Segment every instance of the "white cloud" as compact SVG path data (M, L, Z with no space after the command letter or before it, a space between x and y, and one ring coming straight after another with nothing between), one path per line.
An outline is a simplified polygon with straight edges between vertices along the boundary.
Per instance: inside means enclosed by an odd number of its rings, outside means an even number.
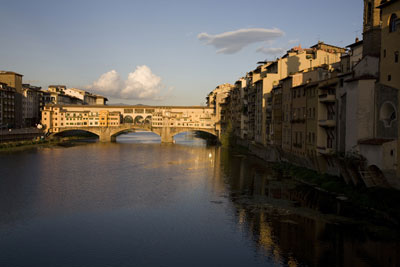
M112 96L116 96L119 92L120 91L123 84L119 74L114 70L109 71L109 72L102 74L98 80L93 82L94 83L86 88L91 89L99 93L108 95Z
M262 53L269 55L274 55L272 56L281 55L283 54L287 51L283 48L273 48L265 47L261 47L256 50L256 51Z
M160 77L154 74L147 65L137 66L134 72L129 73L126 81L123 81L118 73L114 70L108 72L101 75L99 79L91 84L86 88L107 96L112 96L123 99L159 100L165 99L161 92L165 87L162 83Z
M259 28L251 28L247 29L240 29L235 31L227 32L215 35L211 35L207 33L201 33L197 36L200 41L205 41L206 45L212 45L217 49L217 53L229 54L233 54L239 51L245 47L251 44L261 42L267 42L275 39L284 35L284 32L276 28L271 29Z
M158 97L160 92L162 88L161 78L152 73L151 69L144 65L142 66L138 66L134 72L129 73L128 78L125 83L125 86L121 92L121 98L147 99L154 99Z

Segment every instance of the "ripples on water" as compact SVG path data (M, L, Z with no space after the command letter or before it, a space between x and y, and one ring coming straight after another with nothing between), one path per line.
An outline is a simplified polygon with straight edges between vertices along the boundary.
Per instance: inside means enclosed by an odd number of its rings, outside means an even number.
M119 136L116 143L103 144L96 143L66 148L59 147L34 149L29 151L0 154L0 266L352 266L399 266L399 242L374 239L351 224L347 226L340 225L313 209L297 207L300 205L316 206L309 196L315 194L306 188L302 188L291 180L282 178L269 167L253 158L238 154L232 155L219 148L206 146L203 140L184 134L176 137L176 144L160 144L160 138L156 135L143 132Z

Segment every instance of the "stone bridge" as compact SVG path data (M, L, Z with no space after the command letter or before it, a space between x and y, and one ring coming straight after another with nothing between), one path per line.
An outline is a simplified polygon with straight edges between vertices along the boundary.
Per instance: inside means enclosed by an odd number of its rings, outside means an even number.
M155 133L161 137L161 142L166 143L172 143L174 136L182 132L195 131L201 131L209 133L219 138L221 133L217 128L218 123L215 116L213 108L197 106L190 107L172 106L110 106L68 105L47 105L42 112L42 123L46 132L50 135L54 135L62 132L74 130L82 130L96 134L101 142L106 142L115 141L116 137L125 132L137 129L144 129Z
M201 131L209 133L214 136L219 137L215 129L206 129L198 127L152 127L150 124L140 125L133 124L125 123L115 127L65 127L61 128L58 132L54 132L49 135L53 136L63 132L70 131L74 131L78 130L92 133L98 136L100 142L115 142L117 136L122 134L136 130L145 130L150 131L160 136L162 143L172 143L174 136L180 133L192 131Z

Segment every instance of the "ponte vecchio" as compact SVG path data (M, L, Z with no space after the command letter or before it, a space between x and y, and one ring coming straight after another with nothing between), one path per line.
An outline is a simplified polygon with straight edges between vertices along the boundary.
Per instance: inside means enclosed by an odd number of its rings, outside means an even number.
M55 135L62 132L74 130L83 130L98 135L101 142L107 142L114 141L117 136L125 132L137 129L143 129L151 131L159 135L162 143L172 143L175 135L183 132L192 131L203 131L219 137L220 133L216 116L213 108L201 106L149 106L137 105L133 106L123 105L119 106L97 105L47 105L42 112L42 124L47 135Z

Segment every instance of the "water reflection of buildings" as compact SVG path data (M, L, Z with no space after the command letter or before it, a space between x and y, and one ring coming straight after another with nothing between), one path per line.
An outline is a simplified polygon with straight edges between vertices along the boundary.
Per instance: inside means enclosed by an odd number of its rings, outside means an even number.
M254 160L239 156L232 156L222 153L221 158L223 175L230 190L230 198L236 210L235 218L243 230L249 234L263 254L278 265L293 266L307 265L312 266L400 266L400 242L375 237L358 225L343 225L331 223L320 211L329 212L335 212L327 201L324 196L302 187L298 188L292 183L287 181L281 177L270 168L266 168L258 164ZM294 200L301 208L280 206L279 201ZM319 202L325 203L324 207L318 204ZM266 206L260 203L271 203Z

